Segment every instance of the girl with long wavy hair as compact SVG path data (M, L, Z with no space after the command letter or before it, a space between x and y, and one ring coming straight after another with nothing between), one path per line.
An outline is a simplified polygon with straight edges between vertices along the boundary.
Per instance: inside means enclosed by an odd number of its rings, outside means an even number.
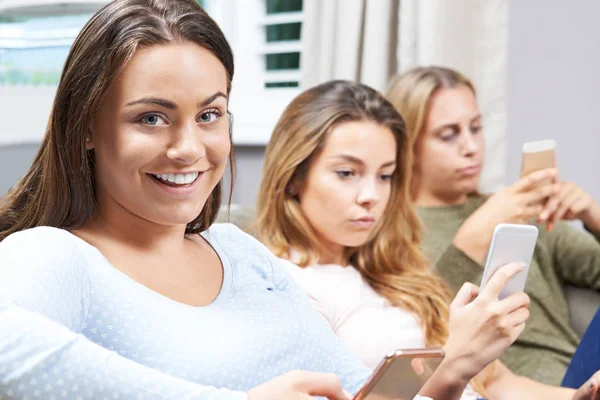
M457 291L464 282L480 282L485 258L495 226L500 223L538 223L540 232L530 268L526 291L531 300L531 316L523 333L501 358L516 373L542 382L575 388L584 383L600 366L600 310L581 339L570 324L569 310L563 287L568 284L600 292L600 204L574 183L558 179L556 168L533 172L491 195L484 195L477 192L482 170L485 164L484 117L478 106L475 86L464 74L448 68L432 66L414 68L392 79L386 96L406 120L408 138L414 154L413 164L412 195L424 225L423 249L452 289ZM579 219L589 232L584 232L560 220Z
M0 399L91 399L308 400L318 395L333 400L347 400L363 386L371 372L340 342L286 273L285 268L262 244L232 225L213 225L221 200L223 174L231 157L231 127L228 104L234 70L233 55L222 31L195 0L118 0L108 3L91 18L75 40L65 64L44 139L36 159L24 178L0 201Z
M343 81L333 81L309 89L294 99L281 116L267 147L258 201L256 230L259 237L277 256L291 260L299 266L292 268L293 277L308 293L314 306L327 320L334 331L369 367L374 368L385 353L401 348L444 346L446 357L436 372L439 380L455 381L463 389L471 379L473 388L492 399L593 398L597 386L583 388L576 395L573 390L549 387L514 375L496 360L520 334L528 317L528 297L523 293L498 301L498 292L510 277L519 271L519 266L507 264L482 291L472 284L464 285L450 306L450 292L443 280L432 270L420 247L419 223L411 201L412 150L402 117L382 95L365 85ZM477 397L471 388L462 393L464 399Z

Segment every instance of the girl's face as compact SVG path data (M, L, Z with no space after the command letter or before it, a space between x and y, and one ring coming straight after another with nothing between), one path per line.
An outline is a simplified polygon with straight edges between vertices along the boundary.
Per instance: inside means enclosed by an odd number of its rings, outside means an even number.
M396 141L392 132L386 127L370 121L342 122L329 133L323 149L312 162L299 196L301 210L319 237L323 256L320 263L333 262L340 263L339 258L346 247L357 247L364 244L381 218L389 200L392 187L391 179L396 167Z
M418 185L417 202L422 205L440 205L463 202L468 194L477 190L484 159L484 142L482 132L481 115L473 92L467 85L461 84L453 88L443 88L434 93L431 99L423 131L418 139L415 155L415 178Z
M210 194L222 177L230 150L227 111L228 102L226 70L219 60L209 51L195 44L187 42L152 46L138 50L109 89L93 122L87 147L95 152L96 176L100 215L113 209L161 225L184 225L195 219L201 212Z

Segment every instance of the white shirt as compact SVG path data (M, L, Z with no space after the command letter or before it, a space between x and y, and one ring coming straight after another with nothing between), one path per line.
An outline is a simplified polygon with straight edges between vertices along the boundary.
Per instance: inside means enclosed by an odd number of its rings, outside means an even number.
M256 240L232 225L215 225L202 235L218 253L223 265L223 285L213 304L202 307L194 307L174 301L140 284L113 267L95 247L64 230L46 227L40 227L13 234L0 243L0 399L195 399L243 400L246 390L295 369L335 373L349 392L356 393L371 373L334 335L329 326L311 306L306 295L288 276L284 261L278 259Z

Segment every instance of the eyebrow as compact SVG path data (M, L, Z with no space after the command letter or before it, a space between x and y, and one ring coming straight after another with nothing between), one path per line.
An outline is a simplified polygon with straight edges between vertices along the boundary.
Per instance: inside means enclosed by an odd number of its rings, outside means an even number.
M356 157L350 155L344 154L339 154L341 155L336 155L329 157L333 159L338 158L340 158L345 160L356 164L362 165L366 164L362 160ZM383 163L379 168L383 168L396 165L396 161L390 161L385 163Z
M150 97L145 97L130 102L125 105L130 106L138 104L155 104L162 107L172 110L177 108L177 105L173 102L169 100L161 98L149 96ZM214 102L217 98L222 97L228 99L227 95L221 92L217 92L200 103L198 104L198 108L206 106Z
M459 124L455 123L447 123L439 126L434 129L434 132L439 132L446 129L446 128L450 128L458 130L459 126ZM482 114L478 114L470 120L470 124L482 118Z

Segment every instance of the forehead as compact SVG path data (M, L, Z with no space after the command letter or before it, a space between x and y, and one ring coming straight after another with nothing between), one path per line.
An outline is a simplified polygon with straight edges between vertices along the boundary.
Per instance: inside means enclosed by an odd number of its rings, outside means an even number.
M227 93L227 72L217 57L204 48L194 43L185 42L156 45L144 48L138 50L126 65L109 90L116 93L125 101L131 100L132 97L155 96L194 100L203 99L217 92Z
M442 124L465 120L470 120L478 116L479 111L475 96L472 90L466 84L460 84L452 88L443 88L435 92L430 100L429 109L427 120L429 126L433 128L438 123Z
M362 159L367 159L372 158L383 162L395 159L397 146L395 138L391 130L385 126L371 121L354 121L342 123L334 127L328 135L322 153L324 157L334 156L338 154L352 155Z

